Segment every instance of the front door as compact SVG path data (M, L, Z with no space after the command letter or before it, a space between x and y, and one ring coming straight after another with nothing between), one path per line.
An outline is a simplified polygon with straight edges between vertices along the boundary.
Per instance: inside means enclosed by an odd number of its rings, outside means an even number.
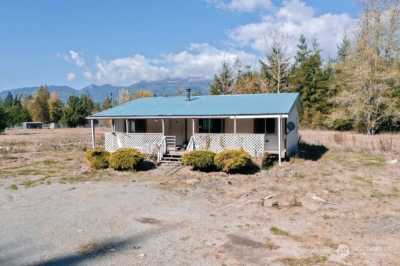
M186 141L185 132L185 119L169 119L168 122L168 127L166 131L166 135L169 136L175 136L176 138L176 144L179 146L183 145Z

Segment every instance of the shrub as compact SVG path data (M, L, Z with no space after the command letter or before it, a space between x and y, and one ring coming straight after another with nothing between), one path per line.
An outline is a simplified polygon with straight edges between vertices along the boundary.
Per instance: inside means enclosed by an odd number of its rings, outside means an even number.
M229 173L242 171L252 166L251 156L245 151L242 149L238 150L225 150L215 155L214 161L216 166L221 169L225 172Z
M139 166L143 161L144 159L144 155L139 151L135 149L131 148L121 148L111 154L110 159L110 166L115 170L137 170Z
M269 154L270 153L265 153L263 157L262 166L263 169L268 169L272 167L273 167L277 160L277 155Z
M110 153L102 149L98 148L97 149L91 150L86 151L85 157L87 162L91 168L96 169L103 169L108 168L109 164Z
M214 158L216 154L214 152L203 150L199 150L190 152L184 154L182 158L182 163L187 166L192 166L193 170L208 171L210 171L216 168L214 162Z

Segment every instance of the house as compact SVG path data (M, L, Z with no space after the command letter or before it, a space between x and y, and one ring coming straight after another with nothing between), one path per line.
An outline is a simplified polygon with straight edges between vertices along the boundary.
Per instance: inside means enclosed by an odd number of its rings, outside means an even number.
M93 148L95 144L95 120L111 120L112 128L111 132L105 134L105 150L112 152L121 147L131 147L136 148L147 154L152 154L161 160L171 154L179 154L185 151L208 149L216 152L226 149L242 148L255 157L260 158L266 153L277 154L280 162L282 158L290 156L297 152L299 137L298 130L299 126L298 103L299 95L295 93L226 95L212 96L192 96L188 88L185 96L140 98L101 112L92 115L88 118L91 122Z

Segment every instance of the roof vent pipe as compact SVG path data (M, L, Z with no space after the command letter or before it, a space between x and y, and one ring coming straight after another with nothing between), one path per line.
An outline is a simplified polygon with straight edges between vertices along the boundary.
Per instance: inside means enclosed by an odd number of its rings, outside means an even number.
M192 89L188 88L186 90L186 101L191 101L191 90Z

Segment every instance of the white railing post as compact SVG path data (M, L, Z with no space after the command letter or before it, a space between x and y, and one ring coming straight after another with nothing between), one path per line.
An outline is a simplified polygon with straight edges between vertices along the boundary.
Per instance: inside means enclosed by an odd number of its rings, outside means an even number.
M282 129L281 122L281 116L279 116L278 119L278 158L279 166L281 166L281 136L282 132L281 134Z
M95 141L95 124L93 119L91 119L91 131L92 137L91 135L92 139L92 149L95 149L96 144Z

